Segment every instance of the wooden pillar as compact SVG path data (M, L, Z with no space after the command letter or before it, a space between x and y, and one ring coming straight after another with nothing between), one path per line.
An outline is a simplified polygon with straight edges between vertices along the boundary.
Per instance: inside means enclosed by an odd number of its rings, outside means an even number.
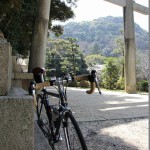
M126 6L122 9L124 9L124 31L125 49L125 68L125 91L128 93L133 94L131 93L136 93L136 54L135 37L134 24L133 7L133 1L131 0L126 0Z

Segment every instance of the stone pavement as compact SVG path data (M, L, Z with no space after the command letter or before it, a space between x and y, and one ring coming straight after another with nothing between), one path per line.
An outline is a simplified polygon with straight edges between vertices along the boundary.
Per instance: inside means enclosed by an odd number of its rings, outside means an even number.
M148 94L142 93L144 94L129 94L122 92L108 91L102 90L102 96L96 91L93 95L88 95L85 93L85 89L72 88L68 88L68 101L71 108L79 124L89 148L89 150L130 150L148 150ZM37 126L35 126L35 150L42 150L40 147L47 145L44 141L42 136L39 131ZM53 104L58 102L54 97L51 101ZM38 142L42 143L37 146ZM48 147L43 150L48 149Z

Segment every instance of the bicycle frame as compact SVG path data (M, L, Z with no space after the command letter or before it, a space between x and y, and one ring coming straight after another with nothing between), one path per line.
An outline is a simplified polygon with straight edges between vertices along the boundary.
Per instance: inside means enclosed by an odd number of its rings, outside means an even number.
M62 121L63 116L67 110L68 111L71 112L69 108L66 106L68 106L67 99L66 91L67 85L65 89L63 82L63 81L64 80L60 79L55 82L54 82L57 87L58 93L50 92L45 89L42 90L43 94L41 94L42 98L40 99L42 100L41 103L40 113L39 114L38 113L39 117L42 110L43 105L44 105L47 115L49 119L49 123L51 131L52 132L50 133L54 133L53 135L52 134L53 140L56 140L55 142L57 142L57 136L59 135L60 126L63 121L63 119ZM49 112L51 112L52 106L53 105L50 105L48 97L49 95L55 97L59 99L59 109L58 107L59 112L55 128L54 129L54 126L53 127L54 121L53 123L52 117ZM55 129L55 134L54 131L54 130Z
M78 144L76 145L80 145L80 149L82 146L82 150L87 150L87 147L84 138L75 118L74 117L69 107L68 108L67 97L67 92L66 94L68 84L73 81L79 81L86 80L90 82L90 89L85 92L88 94L92 94L97 86L100 95L101 93L98 83L97 84L96 71L92 69L91 74L80 75L78 76L70 76L70 74L66 74L65 76L61 78L57 78L55 77L50 79L50 81L42 82L37 84L33 81L31 82L28 91L29 89L29 94L33 95L35 98L35 90L41 90L43 93L37 95L36 99L37 105L36 105L38 121L37 122L39 126L43 132L46 138L48 139L49 143L53 150L55 150L55 143L62 140L61 139L61 130L63 127L63 131L65 138L66 146L67 150L70 150L71 145ZM59 101L57 105L50 104L48 96L50 96L49 95L53 97L58 98ZM48 87L53 86L56 90L57 88L57 93L52 92L48 91L49 90L44 87ZM73 130L72 129L78 134L73 134L73 138L70 138L72 132L68 132ZM76 142L74 144L74 142L76 138ZM74 139L74 135L76 135L76 136ZM66 83L66 86L63 84ZM73 142L72 144L71 141L73 141ZM46 115L45 113L46 110Z

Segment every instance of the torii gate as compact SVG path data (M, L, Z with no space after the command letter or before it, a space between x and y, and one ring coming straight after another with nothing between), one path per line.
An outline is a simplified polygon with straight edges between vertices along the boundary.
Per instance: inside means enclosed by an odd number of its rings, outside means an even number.
M125 57L125 65L124 69L125 77L125 90L126 92L131 94L132 93L136 93L136 50L135 41L134 20L133 11L135 11L141 13L145 15L149 15L149 8L146 7L139 4L135 3L135 1L131 0L104 0L120 6L123 7L124 27L124 31L125 49L125 53L124 51Z

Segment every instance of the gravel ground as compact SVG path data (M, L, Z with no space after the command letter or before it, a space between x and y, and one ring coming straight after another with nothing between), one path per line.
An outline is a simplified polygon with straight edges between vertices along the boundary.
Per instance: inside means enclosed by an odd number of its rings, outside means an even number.
M103 91L103 95L99 95L96 91L93 95L87 95L83 89L68 89L68 100L75 117L77 120L87 144L88 150L149 150L148 139L148 134L149 130L148 121L148 109L149 111L148 94L128 94L119 92ZM40 133L38 128L35 128L35 150L50 150ZM54 99L54 103L56 103L56 99ZM53 99L51 99L52 104Z
M85 139L88 149L89 150L148 150L148 133L149 129L148 124L148 118L137 118L135 119L112 120L102 121L78 122L78 123ZM39 139L35 141L35 150L51 150L45 137L40 133L39 128L35 133L35 134L38 138Z
M138 118L134 119L129 119L117 120L101 121L83 122L79 122L79 124L85 138L88 148L88 150L148 150L148 118Z

